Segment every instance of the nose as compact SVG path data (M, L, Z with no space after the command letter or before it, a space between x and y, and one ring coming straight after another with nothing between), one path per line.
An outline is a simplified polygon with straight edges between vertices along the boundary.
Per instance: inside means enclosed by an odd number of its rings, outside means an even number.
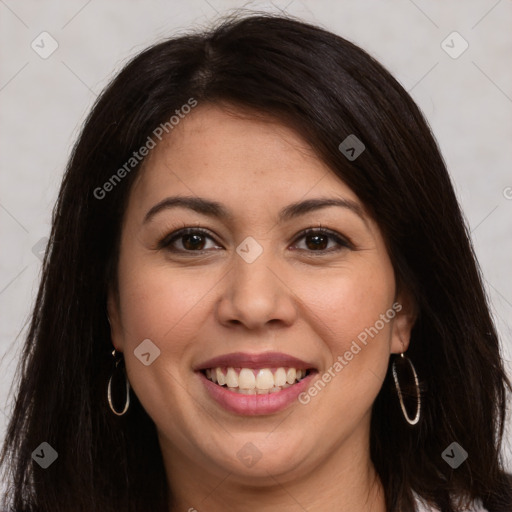
M297 318L297 309L294 299L294 295L286 280L284 273L279 271L275 261L265 252L254 262L248 263L236 254L232 268L225 277L225 286L217 308L218 321L225 326L243 325L248 329L257 330L273 326L291 326Z

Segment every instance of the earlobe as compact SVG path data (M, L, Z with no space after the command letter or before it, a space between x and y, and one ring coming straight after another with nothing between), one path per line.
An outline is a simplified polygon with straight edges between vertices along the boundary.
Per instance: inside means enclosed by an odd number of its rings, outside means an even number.
M417 315L415 302L410 293L404 291L398 295L393 307L396 313L393 323L391 338L391 353L403 353L407 351L410 341L411 332L416 320Z

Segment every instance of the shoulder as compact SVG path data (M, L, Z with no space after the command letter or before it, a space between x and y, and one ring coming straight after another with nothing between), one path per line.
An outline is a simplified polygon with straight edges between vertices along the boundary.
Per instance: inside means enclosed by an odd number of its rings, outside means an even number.
M433 507L422 500L417 496L415 496L416 500L416 512L440 512L438 508ZM489 512L482 505L480 501L475 501L469 508L463 509L467 512Z

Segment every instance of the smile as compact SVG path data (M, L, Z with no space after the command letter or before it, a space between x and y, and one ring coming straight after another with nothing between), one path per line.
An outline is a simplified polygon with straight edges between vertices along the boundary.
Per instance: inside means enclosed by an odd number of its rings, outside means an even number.
M308 388L318 372L314 364L283 353L271 352L257 354L243 353L239 352L218 356L198 364L193 368L201 381L207 396L227 412L245 416L266 415L280 412L298 402L298 395Z
M247 395L260 395L279 392L299 382L309 374L311 370L305 370L281 367L277 368L263 368L259 369L247 368L218 367L205 369L204 373L207 379L234 392Z

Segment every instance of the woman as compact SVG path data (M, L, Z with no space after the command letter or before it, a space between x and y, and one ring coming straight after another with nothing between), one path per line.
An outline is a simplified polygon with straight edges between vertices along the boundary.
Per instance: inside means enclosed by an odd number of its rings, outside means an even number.
M36 511L320 510L327 511L512 510L512 491L499 456L509 388L497 339L463 218L439 150L417 106L389 73L362 50L338 36L299 21L266 15L227 20L213 31L171 39L147 49L125 67L102 94L86 122L69 164L54 213L50 244L45 257L42 281L22 359L20 388L1 458L12 488L4 503L11 511Z

